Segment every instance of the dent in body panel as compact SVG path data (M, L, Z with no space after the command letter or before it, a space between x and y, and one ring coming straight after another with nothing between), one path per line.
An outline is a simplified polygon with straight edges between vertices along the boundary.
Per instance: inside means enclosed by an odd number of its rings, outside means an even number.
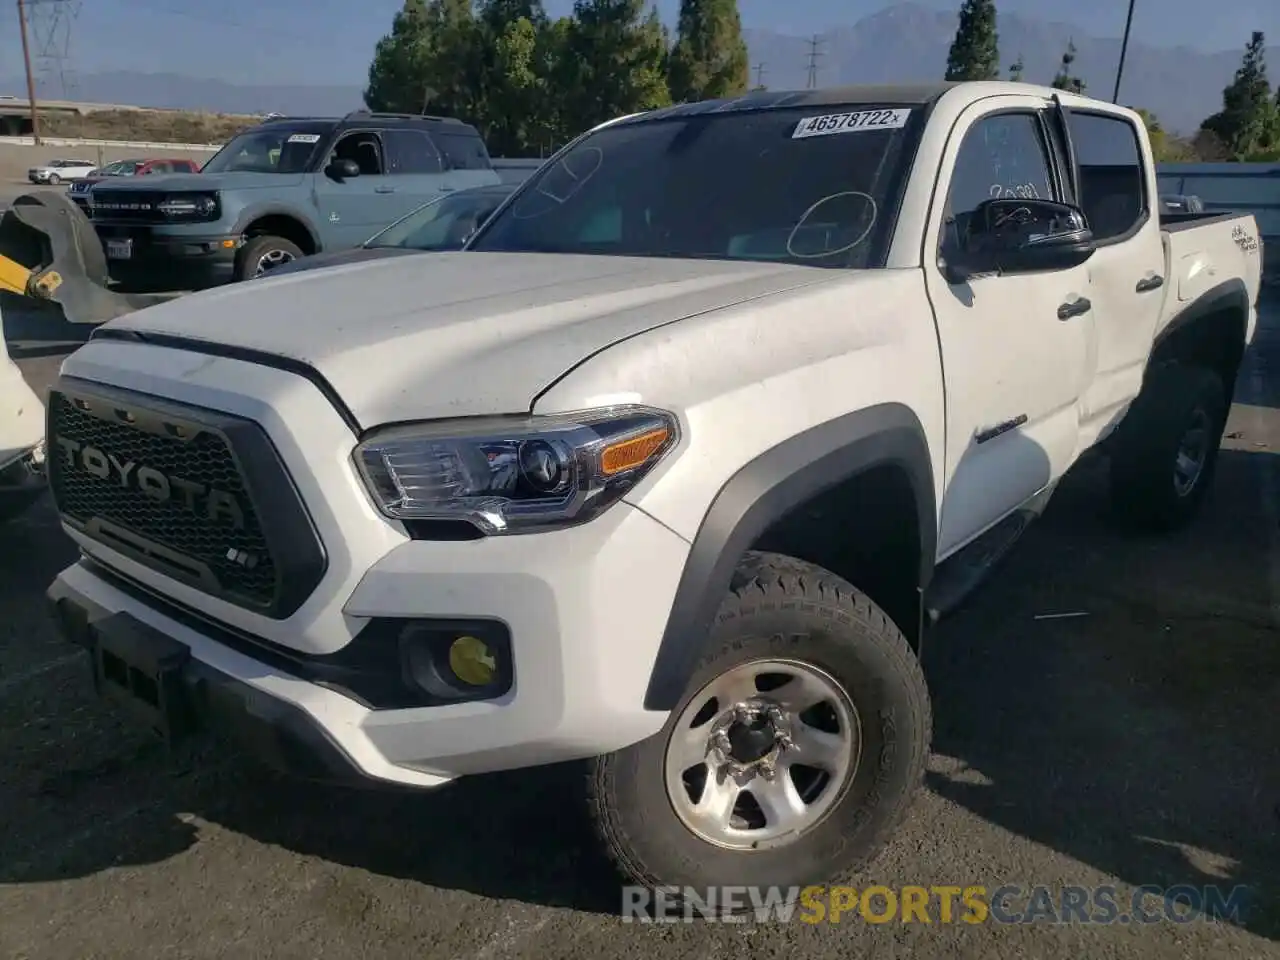
M614 346L577 367L535 403L536 414L582 409L594 398L626 388L646 403L672 410L683 420L685 440L626 498L684 537L692 540L718 491L740 467L806 429L873 405L899 403L917 416L928 452L942 451L944 422L940 362L932 318L919 271L836 272L829 281L712 312L642 334ZM933 502L941 502L940 477L934 477Z

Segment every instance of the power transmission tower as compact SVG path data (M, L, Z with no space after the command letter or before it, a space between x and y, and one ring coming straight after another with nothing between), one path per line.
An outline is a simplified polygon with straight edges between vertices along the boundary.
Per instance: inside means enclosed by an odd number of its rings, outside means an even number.
M75 99L78 86L70 65L72 27L80 12L81 0L24 0L31 13L31 29L36 70L42 83L52 86L54 81L64 99Z
M756 87L759 89L764 89L764 84L763 80L766 64L762 62L757 64L754 68L756 73Z
M820 49L821 39L818 35L814 35L809 41L807 89L815 89L817 85L818 59L823 55Z

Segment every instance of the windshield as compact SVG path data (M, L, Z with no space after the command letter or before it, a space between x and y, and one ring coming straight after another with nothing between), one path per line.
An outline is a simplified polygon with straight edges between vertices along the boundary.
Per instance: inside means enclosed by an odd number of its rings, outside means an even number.
M773 261L828 267L867 267L879 262L891 216L889 199L897 188L910 109L867 105L690 115L622 124L597 131L533 175L515 198L469 245L470 250L548 252Z
M369 240L365 245L369 247L399 247L418 250L436 250L459 249L465 241L488 217L506 197L510 191L503 192L487 190L461 193L435 199L420 207Z
M109 176L132 175L143 162L139 161L127 160L129 161L118 161L110 163L99 169L98 173Z
M305 172L313 154L318 150L324 129L314 126L307 128L275 126L247 131L235 137L207 162L202 172L209 173L242 172L296 174Z

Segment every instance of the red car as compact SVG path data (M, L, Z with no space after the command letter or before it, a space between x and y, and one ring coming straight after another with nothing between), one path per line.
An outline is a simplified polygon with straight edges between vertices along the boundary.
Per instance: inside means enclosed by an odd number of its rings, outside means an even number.
M200 173L200 164L190 159L126 159L109 163L95 171L89 176L74 182L68 189L69 194L81 209L86 209L87 199L90 188L95 184L109 178L174 173Z

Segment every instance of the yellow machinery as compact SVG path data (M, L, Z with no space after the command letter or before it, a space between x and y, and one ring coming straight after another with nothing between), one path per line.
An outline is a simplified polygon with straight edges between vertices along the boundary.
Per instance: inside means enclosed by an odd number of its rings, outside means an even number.
M20 195L0 219L0 292L59 304L69 322L80 324L99 324L117 317L172 298L173 294L126 294L110 289L105 257L91 222L64 192L49 190Z

